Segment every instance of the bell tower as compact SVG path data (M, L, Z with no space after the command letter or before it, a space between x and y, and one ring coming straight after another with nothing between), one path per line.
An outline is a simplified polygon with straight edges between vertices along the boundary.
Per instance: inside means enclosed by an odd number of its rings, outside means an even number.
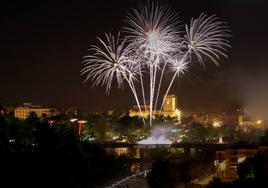
M164 95L164 100L163 111L170 112L174 112L177 108L177 99L175 95L166 95L165 97Z

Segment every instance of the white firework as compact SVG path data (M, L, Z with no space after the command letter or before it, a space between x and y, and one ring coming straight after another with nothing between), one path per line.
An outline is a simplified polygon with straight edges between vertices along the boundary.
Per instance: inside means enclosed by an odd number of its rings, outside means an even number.
M106 86L106 92L109 93L113 80L116 80L118 87L123 88L125 82L129 85L138 106L145 125L145 121L142 115L141 103L146 107L146 94L149 99L149 125L152 126L153 122L153 116L158 104L159 93L162 88L162 80L165 72L171 73L172 77L168 85L164 85L165 96L168 94L175 79L187 71L192 60L192 56L196 56L197 60L203 65L205 65L205 60L210 59L217 65L219 65L220 56L227 57L226 52L230 45L228 39L230 37L228 28L215 16L209 16L202 14L196 19L191 19L190 24L185 26L185 35L183 35L179 23L177 13L173 11L165 5L160 5L152 3L145 6L141 5L127 14L125 21L127 25L124 29L126 35L122 41L119 35L116 37L108 33L105 40L98 38L101 46L91 46L91 55L85 57L85 65L81 72L82 75L87 75L85 81L90 79L93 80L93 86L98 85ZM144 77L148 71L149 78L149 95L145 91L145 81ZM141 89L142 98L142 102L139 101L138 89ZM159 111L161 112L163 105L163 100Z
M109 94L113 80L117 80L118 88L123 88L123 83L125 79L134 94L134 96L137 104L141 112L140 105L134 83L139 72L139 64L135 60L135 56L130 55L131 52L126 43L126 40L120 40L120 34L116 37L109 33L110 34L105 34L106 40L99 38L100 46L93 45L89 50L94 54L85 56L86 60L84 62L84 67L81 71L81 75L87 74L85 81L89 79L93 80L93 86L98 85L106 86L106 93ZM143 119L143 120L145 124L145 120Z
M137 55L141 57L141 61L145 64L140 64L140 66L146 65L146 67L149 67L150 81L150 94L149 98L150 100L149 104L150 112L150 125L152 125L153 108L156 110L159 93L161 87L163 74L166 66L165 61L168 56L172 55L179 50L181 45L180 40L180 28L177 13L171 10L168 6L151 3L150 5L148 2L147 6L140 5L138 9L134 9L126 16L125 22L129 25L123 29L127 32L127 39L129 39L131 43L130 45L136 53ZM144 105L146 106L145 100L144 87L142 77L140 79L143 96ZM157 76L157 72L161 67L160 63L164 63L160 76Z
M225 23L220 21L215 15L209 16L203 13L196 19L192 18L189 26L187 25L185 26L186 32L185 38L182 42L183 46L180 51L178 58L172 59L169 63L169 67L174 74L171 80L165 93L166 96L168 94L175 79L176 75L178 76L182 74L189 69L189 63L191 63L192 55L196 56L198 61L205 67L204 57L212 60L218 67L219 63L220 56L227 58L226 52L227 48L231 47L229 43L228 38L230 37L228 28ZM162 110L163 104L163 100L160 110Z
M106 91L108 95L111 88L111 84L115 78L119 88L123 88L123 81L126 76L133 79L136 72L130 69L134 69L133 62L131 62L129 56L127 56L128 50L125 40L120 41L119 33L117 38L110 33L105 35L105 41L98 37L99 43L100 41L100 46L94 45L88 50L92 52L92 55L85 56L84 67L81 71L81 75L87 74L85 81L89 79L93 80L93 86L98 85L106 86Z
M219 65L218 60L219 62L220 56L227 57L226 53L227 49L231 47L228 40L229 35L229 31L224 22L219 21L219 20L215 15L209 16L205 14L201 14L197 19L192 18L189 27L187 24L185 27L186 30L185 41L189 50L195 54L199 62L204 65L204 61L203 57L206 57L210 59L217 65Z
M168 6L155 4L152 2L150 5L149 3L145 6L141 5L136 9L132 9L132 11L127 14L125 21L128 26L123 28L127 33L127 38L130 40L134 50L135 50L139 53L143 53L142 56L148 60L147 63L158 63L157 59L161 58L161 56L165 56L179 49L180 39L180 27L177 13L171 10Z
M169 60L168 66L170 70L170 72L175 73L173 74L178 76L178 78L181 74L185 74L185 72L189 69L189 65L190 61L188 61L188 59L181 57L176 57L176 58Z

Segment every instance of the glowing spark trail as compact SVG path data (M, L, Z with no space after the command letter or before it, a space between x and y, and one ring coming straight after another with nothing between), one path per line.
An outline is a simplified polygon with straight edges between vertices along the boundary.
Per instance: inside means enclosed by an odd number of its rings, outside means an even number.
M158 4L151 3L153 4L145 6L140 5L138 9L133 9L132 12L134 14L128 13L127 17L125 21L129 26L124 28L128 33L127 38L131 41L131 45L136 52L141 58L142 62L144 62L145 66L149 67L150 83L149 109L150 125L152 125L153 110L154 104L156 109L158 97L158 93L156 99L154 101L157 76L157 71L161 65L160 64L161 62L166 63L165 60L168 56L175 52L179 49L180 33L180 28L178 24L179 22L176 13L172 11L166 6L158 6ZM159 89L163 80L159 80ZM144 64L140 64L141 66Z
M189 25L185 24L185 30L183 33L177 13L173 11L166 5L160 5L153 3L145 5L140 4L137 9L133 9L129 12L124 20L127 26L123 28L125 35L121 40L119 33L117 37L107 33L105 40L98 38L100 45L95 45L90 48L91 55L85 56L84 67L81 71L81 75L86 75L85 81L89 80L93 80L93 86L98 85L106 86L106 93L109 94L113 80L117 82L118 88L123 88L126 81L132 92L146 127L146 123L142 114L141 105L144 105L147 112L146 96L149 100L149 125L152 126L153 122L153 117L155 114L161 89L165 91L164 96L168 94L176 78L179 77L189 69L189 64L196 60L205 67L205 60L212 60L218 67L220 57L227 57L226 52L230 45L228 39L230 37L228 27L215 16L209 16L202 14L196 19L192 18ZM163 85L162 81L166 72L173 74L168 85ZM144 78L148 75L150 83L146 84L147 79ZM159 112L160 114L163 106L162 100ZM139 100L139 94L142 94L142 101ZM149 89L149 93L145 92Z
M106 34L106 42L99 38L98 38L101 44L101 47L95 45L90 49L93 53L93 55L85 56L86 60L84 61L85 67L81 70L81 74L87 74L86 81L91 78L94 82L93 81L93 86L99 84L106 85L106 93L108 94L111 88L111 84L115 76L119 88L123 88L123 80L125 79L133 93L137 104L141 113L141 109L134 84L135 77L138 73L138 68L136 63L131 56L127 56L128 50L124 39L121 43L119 39L120 34L116 37L110 34ZM143 117L144 125L145 121Z

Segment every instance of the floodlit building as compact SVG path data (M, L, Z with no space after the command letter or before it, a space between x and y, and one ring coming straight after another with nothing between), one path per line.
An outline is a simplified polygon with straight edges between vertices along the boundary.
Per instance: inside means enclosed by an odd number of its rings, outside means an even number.
M158 110L153 111L153 115L154 117L158 116L162 116L168 118L174 118L179 122L181 122L181 111L177 106L177 97L174 95L166 95L164 98L163 108L162 111ZM137 105L134 105L132 109L129 112L129 116L133 117L136 116L143 116L144 118L148 118L149 116L149 105L146 106L144 105L141 106L141 113Z
M239 126L246 126L254 128L262 128L263 122L263 120L254 119L248 118L244 115L240 114L238 118Z
M255 128L259 128L259 129L264 127L264 125L263 120L259 119L257 119L251 116L244 111L246 110L240 109L239 111L238 120L238 124L240 128L246 132L250 131L250 129Z
M57 114L57 112L55 108L52 108L42 107L38 105L33 105L30 103L23 103L23 105L15 108L15 117L21 119L25 120L24 119L28 118L31 113L34 113L40 118L45 115L45 116L49 117L53 116Z
M105 113L109 116L110 116L114 115L114 111L113 110L109 110Z

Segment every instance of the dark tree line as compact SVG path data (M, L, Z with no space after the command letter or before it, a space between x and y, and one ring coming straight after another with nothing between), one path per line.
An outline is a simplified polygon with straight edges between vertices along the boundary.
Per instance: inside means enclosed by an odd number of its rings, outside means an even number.
M150 188L165 188L190 187L192 186L191 182L195 179L206 177L214 173L215 169L213 165L214 156L212 151L208 150L204 150L187 160L176 162L167 160L165 161L156 161L153 165L152 169L147 178L148 180L148 184Z
M0 178L0 187L68 187L80 188L87 187L95 187L98 185L105 185L111 179L115 179L128 174L128 168L130 164L129 160L124 157L115 158L115 156L106 154L104 149L99 146L87 144L79 141L75 132L75 129L72 124L61 124L54 125L49 123L45 118L39 119L36 114L32 114L25 120L21 120L17 119L12 115L0 116L0 149L1 153L0 158L1 163ZM59 121L62 117L56 117Z

